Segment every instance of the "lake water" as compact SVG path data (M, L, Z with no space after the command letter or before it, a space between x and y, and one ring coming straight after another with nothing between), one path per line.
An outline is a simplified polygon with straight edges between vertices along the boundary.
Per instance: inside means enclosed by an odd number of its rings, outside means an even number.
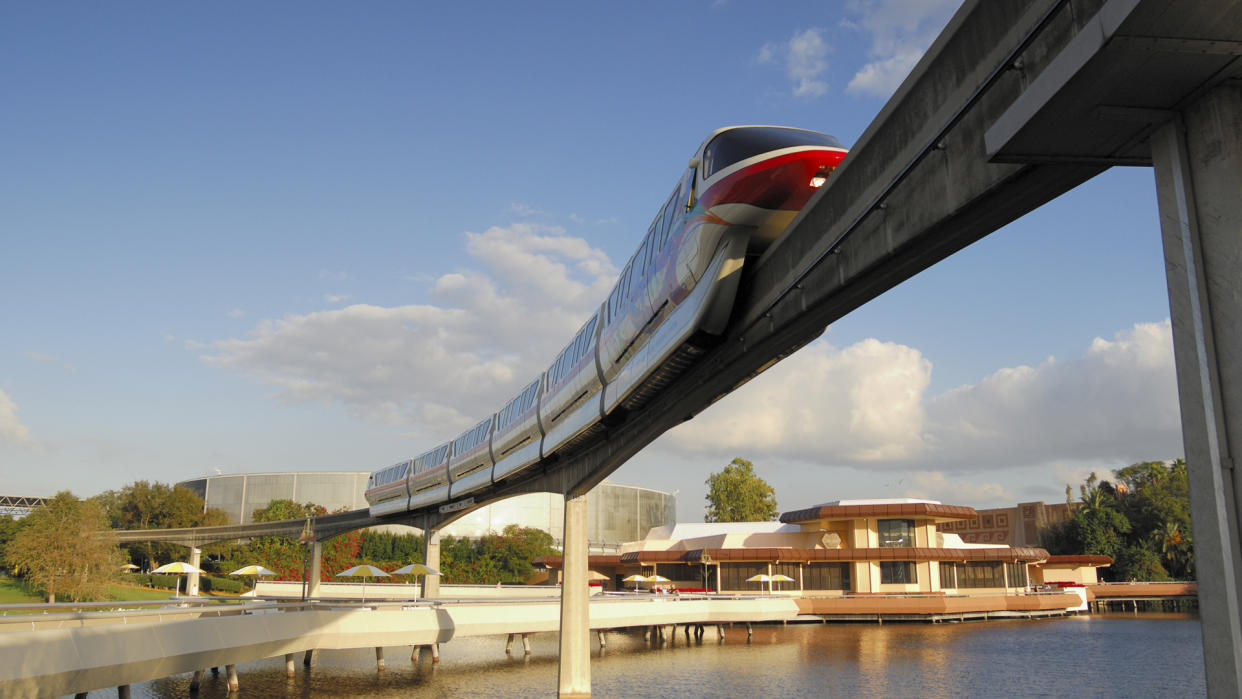
M1205 688L1199 621L1189 614L1109 614L1063 618L945 624L800 624L756 626L748 644L744 625L726 629L726 641L719 645L709 630L703 642L687 645L680 631L675 646L652 647L638 632L608 634L606 651L592 653L593 693L599 697L975 696L1204 696ZM296 678L285 678L283 658L238 665L242 697L467 697L552 696L557 688L557 634L532 634L532 656L523 656L520 641L514 641L515 655L505 657L503 636L459 640L442 645L440 664L410 662L410 647L386 647L387 670L377 673L373 649L317 653L314 666L307 673L298 655ZM190 676L186 674L133 686L134 697L187 697ZM206 673L199 697L227 697L223 667L218 678ZM91 692L91 697L115 696L115 690Z

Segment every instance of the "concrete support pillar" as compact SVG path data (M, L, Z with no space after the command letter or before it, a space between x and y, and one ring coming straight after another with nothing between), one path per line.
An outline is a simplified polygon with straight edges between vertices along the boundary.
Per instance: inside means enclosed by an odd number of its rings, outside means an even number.
M439 530L427 528L424 532L424 564L434 570L440 570L440 535ZM440 575L424 575L422 580L421 599L435 599L439 597L439 591Z
M597 631L597 636L600 648L602 649L606 647L606 643L604 631L602 629Z
M227 678L227 688L229 693L234 693L239 691L239 680L235 665L230 664L226 666Z
M531 648L529 639L528 634L522 633L521 637L524 655L528 656L531 655Z
M295 677L295 654L291 653L285 654L285 669L287 677L291 678Z
M204 672L203 670L195 670L193 674L189 688L189 692L198 692L201 686L202 679Z
M130 685L121 685L117 687L118 695L119 699L130 699L131 695Z
M563 697L587 697L591 694L589 623L589 584L587 528L587 499L585 494L574 496L567 494L565 498L564 515L563 577L561 604L559 652L559 679L558 696Z
M313 662L314 649L309 649L304 653L303 663L304 667L311 667Z
M1242 87L1227 84L1210 91L1151 137L1172 320L1173 339L1193 528L1208 696L1242 696L1242 596L1238 587L1242 574L1242 535L1238 509L1242 485L1232 447L1242 448L1242 252Z
M505 649L506 656L507 655L511 654L514 640L514 634L510 633L507 638Z
M318 541L314 541L311 545L311 552L308 572L307 575L307 599L313 599L319 596L321 579L322 557L322 543Z
M435 664L440 662L439 643L434 643L430 646L432 658L432 663Z
M196 572L190 572L187 576L186 594L190 596L198 596L200 587L200 575ZM196 547L190 547L189 565L199 569L201 562L201 550Z
M386 666L384 656L383 647L376 647L375 650L377 669L379 671L384 671Z

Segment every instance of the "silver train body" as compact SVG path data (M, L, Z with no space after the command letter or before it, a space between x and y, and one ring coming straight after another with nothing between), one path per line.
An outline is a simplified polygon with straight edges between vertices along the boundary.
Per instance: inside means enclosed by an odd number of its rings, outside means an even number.
M640 409L701 353L699 340L722 333L729 319L746 255L761 252L788 224L845 155L845 149L832 136L798 129L749 126L716 130L701 144L609 295L547 368L499 410L451 440L414 458L374 472L365 494L373 516L389 515L458 500L513 477L541 461L563 457L595 439L606 421L621 421L629 411Z

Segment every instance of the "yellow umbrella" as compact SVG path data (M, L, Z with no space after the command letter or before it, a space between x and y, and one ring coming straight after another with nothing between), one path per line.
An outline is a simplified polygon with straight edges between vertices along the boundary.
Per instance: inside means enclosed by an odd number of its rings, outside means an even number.
M391 575L441 575L441 573L429 567L422 563L413 563L393 571Z
M648 581L646 577L640 574L633 574L624 578L623 577L623 582L630 582L635 583L635 589L637 589L637 583L644 582Z
M758 574L746 579L746 582L757 582L761 583L765 582L769 583L769 588L772 581L773 581L773 577L766 574Z
M278 574L260 565L253 564L242 567L228 574L231 575L250 575L258 577L265 576L274 576Z
M336 574L337 577L363 577L362 597L365 603L365 585L367 577L391 577L390 574L379 568L368 564L364 564L349 568Z
M152 571L153 574L174 574L179 575L183 574L196 573L203 574L205 571L188 563L178 561L169 563L159 567ZM175 596L179 596L179 584L180 580L178 577L175 588Z
M792 577L782 574L776 574L771 576L772 582L793 582L795 581Z

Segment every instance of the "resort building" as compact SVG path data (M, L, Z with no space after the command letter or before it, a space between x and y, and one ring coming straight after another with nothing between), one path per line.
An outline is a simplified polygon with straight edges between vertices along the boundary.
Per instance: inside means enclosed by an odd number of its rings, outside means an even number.
M1014 546L1040 546L1042 532L1048 527L1066 521L1077 504L1032 502L1026 502L1007 508L996 508L977 510L977 517L967 520L950 520L937 525L940 531L959 535L964 542Z
M1035 595L1029 568L1050 558L1043 548L964 542L960 536L942 530L945 523L975 520L977 513L973 508L912 499L842 500L782 514L778 522L682 524L653 528L644 539L623 545L618 554L589 556L593 579L605 581L605 588L654 587L685 591L771 593L798 596L805 613L840 615L887 613L936 614L983 611L1062 612L1081 603L1076 594ZM551 585L559 580L560 556L544 557ZM626 583L633 575L656 579L656 583Z

